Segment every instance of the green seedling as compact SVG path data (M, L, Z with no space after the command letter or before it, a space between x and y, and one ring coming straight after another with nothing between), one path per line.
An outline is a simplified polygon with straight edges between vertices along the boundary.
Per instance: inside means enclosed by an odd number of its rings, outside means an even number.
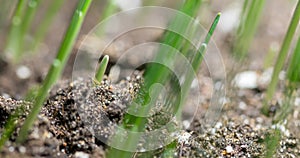
M108 64L109 60L109 56L107 55L105 55L101 61L98 68L96 75L95 74L95 78L100 84L102 80Z
M264 69L266 69L270 67L274 64L276 57L277 48L273 45L270 46L272 47L270 47L268 52L264 60Z
M264 6L265 0L245 0L244 3L243 10L241 18L242 19L239 25L237 32L237 38L236 38L233 52L234 57L239 60L244 60L248 52L250 45L251 44L257 28L261 15Z
M25 11L25 14L22 21L21 28L21 33L19 41L20 40L24 40L27 33L31 25L33 19L35 15L37 9L41 1L39 0L29 0L27 8Z
M192 61L193 68L195 65L195 71L199 70L199 67L196 68L197 64L199 66L202 60L202 56L205 52L208 43L215 29L220 17L220 14L218 14L213 23L203 43L198 50L195 56L196 58ZM128 130L128 123L130 126L132 131L143 131L143 129L146 123L146 119L144 118L138 118L131 115L128 115L124 117L125 123L123 124L123 128L127 128ZM114 156L123 157L129 157L133 154L132 153L116 150L117 149L113 149L108 153L108 157L116 157ZM133 136L129 135L132 137L127 138L126 145L126 146L130 145L131 146L136 146L139 139L138 136ZM186 90L182 90L183 93L188 93L188 90L191 82L187 82L189 81L188 79L184 85L184 89ZM175 89L177 88L175 87L174 94L169 94L167 95L177 96L179 92ZM178 102L171 106L177 106L177 108L180 108L180 103ZM156 73L158 71L163 71L167 74L166 70L162 68L163 69L156 69ZM144 95L142 100L146 100L149 95ZM148 110L146 106L141 112L144 112ZM116 139L112 139L117 141L118 135L117 135ZM156 65L156 68L160 66ZM164 81L160 82L164 84ZM166 78L169 76L165 76ZM169 149L167 150L171 150L173 149ZM154 81L149 81L152 82ZM185 94L183 95L186 96ZM180 109L179 112L180 114Z
M266 153L265 157L268 158L272 158L273 156L276 152L278 146L280 142L281 137L281 133L280 129L275 129L270 132L272 133L268 133L266 136L265 140L264 140L266 147Z
M147 67L144 74L144 79L145 83L137 95L136 101L142 100L141 104L145 105L150 99L149 91L144 93L144 91L149 90L151 86L155 83L160 83L163 85L167 80L171 78L170 76L170 72L164 67L161 65L155 64ZM122 123L122 128L127 129L134 132L137 131L143 131L147 120L145 118L133 116L134 115L127 114L124 118L123 125ZM180 50L183 44L184 40L182 36L178 34L171 31L166 31L162 39L161 43L168 45L172 47L177 50ZM187 0L183 5L180 11L190 16L191 17L195 17L200 7L202 0ZM184 33L187 31L187 27L190 21L182 18L179 14L171 21L168 27L168 30L177 30L177 32ZM118 143L121 147L123 146L124 148L131 147L135 148L139 140L139 136L134 136L130 135L126 140L126 144L119 143L121 135L116 134L112 140L113 142ZM157 61L174 62L174 57L170 51L164 48L166 47L162 47L158 49L158 53L154 60ZM133 153L128 152L119 150L113 148L108 151L108 157L132 157ZM149 110L150 106L142 106L142 107L139 113L145 113ZM184 54L187 52L181 52ZM179 105L173 105L174 107ZM155 98L155 96L151 96L154 98Z
M268 87L264 101L262 111L265 115L268 115L269 108L268 103L272 98L276 90L279 78L278 79L280 71L282 70L288 53L292 40L297 28L299 22L300 16L300 1L298 1L298 2L291 21L287 32L284 39L283 43L280 50L279 55L276 61L270 85Z
M296 46L296 47L293 54L291 58L291 62L288 68L287 75L288 82L288 86L287 88L292 90L292 91L299 85L300 81L300 49L300 37L299 35L298 40Z
M46 35L47 31L48 31L50 26L51 26L51 22L53 22L54 17L55 17L63 5L64 3L64 1L60 0L53 0L50 5L44 17L41 22L39 28L38 26L37 30L34 35L33 40L34 40L32 45L31 48L35 53L38 48L38 46L43 40Z
M116 4L116 0L109 0L105 3L107 3L102 14L100 18L100 21L104 20L115 12L116 12L116 11L118 8ZM98 29L96 33L99 37L103 35L104 33L104 29L102 28L100 29Z
M11 114L6 122L5 126L4 127L4 131L2 133L0 140L0 151L1 151L3 146L4 146L6 141L11 137L16 127L17 123L17 122L19 118L24 112L24 105L20 105L22 106L17 107L15 111Z
M105 19L114 13L117 9L118 8L116 4L116 0L108 0L104 10L100 19L100 20L104 20Z
M23 21L22 15L23 15L27 4L27 0L19 0L18 2L12 18L10 29L8 36L6 45L5 50L6 56L16 62L17 58L18 53L16 53L21 51L21 47L20 46L21 44L19 39L21 34L21 28Z
M13 1L0 1L2 5L0 7L0 31L3 31L5 27L4 27L8 21L11 17L10 14L11 16L11 11L12 13L14 6L15 8L15 2Z
M295 93L298 87L299 87L300 79L300 63L299 65L300 59L300 38L299 36L297 43L297 44L291 59L291 63L289 65L287 73L287 81L284 93L285 94L284 97L283 105L281 106L279 111L275 117L274 122L275 123L282 121L287 118L288 114L292 111L293 107L293 102L295 98Z
M21 127L18 138L17 137L17 142L21 143L25 141L27 137L28 133L34 122L47 96L50 89L56 82L59 78L65 65L66 64L69 57L72 49L75 43L75 41L78 35L83 22L85 16L92 1L93 0L80 0L74 13L70 24L68 28L62 43L56 57L53 62L41 87L38 91L37 97L36 98L33 104L33 107L26 119L23 126Z
M40 1L41 0L29 0L26 10L21 13L17 13L20 15L18 16L13 18L12 32L11 33L8 44L7 45L7 53L12 53L11 56L13 61L18 63L22 56L24 51L23 47L24 47L25 38L31 25L33 19L36 11L39 5ZM17 27L14 27L15 24L13 23L18 23ZM25 5L27 4L24 2L25 4L21 4L23 5ZM19 6L23 8L25 7L23 6ZM21 15L22 13L23 15L23 16Z
M183 98L187 98L186 97L188 94L189 89L191 84L193 80L193 74L194 72L198 72L200 68L200 66L203 60L203 57L207 49L207 47L212 36L214 31L215 31L217 25L219 21L221 14L222 13L218 13L213 22L206 36L204 41L201 45L194 57L191 64L193 68L193 71L189 71L187 75L186 80L182 87L183 87Z

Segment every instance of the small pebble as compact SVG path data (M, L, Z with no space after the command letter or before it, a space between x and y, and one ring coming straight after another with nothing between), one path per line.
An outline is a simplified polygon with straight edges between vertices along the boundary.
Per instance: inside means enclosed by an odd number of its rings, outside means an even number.
M241 102L239 103L239 107L241 110L245 110L247 107L246 103L245 102Z
M129 2L130 1L119 0L115 0L115 4L119 6L122 10L127 10L132 9L138 7L140 7L142 3L141 0L132 0Z
M82 152L76 152L74 156L76 158L89 158L89 154Z
M178 136L178 142L181 144L188 144L188 141L191 136L191 134L187 132L185 132L181 134Z
M257 84L258 76L256 72L254 71L245 71L243 72L242 72L236 75L233 82L235 83L233 84L239 88L244 89L252 89L257 88Z
M217 122L215 126L215 128L219 129L220 128L222 127L222 123L221 122Z
M286 75L286 72L285 71L281 71L279 74L279 78L280 80L284 80Z
M300 104L300 98L298 97L294 99L296 100L294 102L295 106L299 106Z
M234 151L232 147L233 146L228 146L225 148L227 153L232 153Z
M14 152L15 148L12 146L7 149L11 152Z
M190 126L190 121L186 120L185 119L182 123L182 124L184 128L184 129L188 129Z
M23 79L28 79L31 75L31 70L27 67L23 65L21 66L19 66L16 71L16 73L18 77L18 78Z
M230 32L237 27L240 19L241 7L239 7L240 3L236 3L236 4L231 6L222 12L222 18L220 20L220 24L218 28L219 29L223 32L225 33L229 33Z
M26 152L26 148L24 146L20 146L19 149L20 153L25 153Z

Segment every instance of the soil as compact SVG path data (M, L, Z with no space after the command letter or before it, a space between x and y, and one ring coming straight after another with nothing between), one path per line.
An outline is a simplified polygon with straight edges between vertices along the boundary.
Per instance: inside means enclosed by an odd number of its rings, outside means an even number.
M16 128L13 135L5 145L0 154L0 157L105 157L105 153L109 148L94 136L92 132L87 128L86 123L87 119L79 113L82 110L87 111L87 115L100 117L93 117L97 123L95 128L100 131L101 135L107 138L111 135L111 127L106 124L100 116L105 115L114 123L120 123L123 118L126 105L135 95L139 88L141 81L141 77L139 71L133 75L113 85L106 77L100 84L90 79L79 79L72 82L66 81L57 86L51 91L49 99L45 103L30 133L28 138L24 144L18 145L15 142L20 126L24 120L31 106L31 102L13 100L0 97L1 126L0 131L3 132L4 123L13 113L18 107L22 106L24 111L18 119ZM224 108L220 119L214 124L202 124L201 116L196 116L190 126L182 131L173 143L176 144L176 149L168 156L177 157L261 157L265 155L266 149L265 141L266 137L273 134L271 118L261 115L257 103L261 102L261 93L254 90L243 90L237 102L229 102ZM274 157L300 157L299 133L294 130L300 127L295 127L287 129L282 126L280 128L283 134L281 135L280 144ZM160 157L165 156L164 148L160 148L155 151L155 156ZM143 157L150 153L134 153L135 157ZM299 122L299 118L294 118L288 123ZM246 107L237 104L242 102L247 103ZM203 105L201 110L206 110ZM300 111L299 107L294 111ZM206 104L205 101L200 104Z

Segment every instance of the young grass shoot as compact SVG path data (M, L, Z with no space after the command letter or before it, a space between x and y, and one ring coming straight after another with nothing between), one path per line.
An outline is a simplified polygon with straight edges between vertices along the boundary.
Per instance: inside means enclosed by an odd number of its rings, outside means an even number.
M279 76L280 71L282 71L286 58L292 42L293 37L295 33L299 22L300 16L300 0L299 2L298 0L297 5L290 23L288 30L286 34L280 50L279 55L277 58L273 72L271 82L268 87L267 91L263 105L262 112L266 115L268 115L269 108L270 108L268 104L271 99L272 99L277 87Z
M50 68L41 88L38 91L37 97L36 98L33 104L33 107L31 111L27 117L24 123L24 124L20 130L19 137L17 138L17 142L21 143L25 141L27 137L28 133L28 132L32 126L46 98L47 98L48 92L50 89L56 82L60 76L62 72L62 71L66 64L76 40L83 22L85 16L92 1L93 0L80 0L77 6L77 8L73 15L73 17L62 42L56 58Z
M108 64L109 60L109 56L107 55L105 55L101 61L98 68L96 75L95 74L95 78L100 84L102 80Z
M221 14L218 14L215 19L204 41L201 45L199 49L195 53L193 60L189 62L191 62L193 68L193 72L198 70L207 46L219 20ZM151 83L154 81L161 83L165 83L166 78L171 78L171 76L162 74L168 74L167 70L159 67L159 65L150 65L150 67L147 67L146 71L144 75L145 79L146 84L148 78ZM131 130L135 132L142 131L146 123L147 122L145 118L138 117L131 115L126 115L124 118L124 123L122 126L123 128ZM183 43L183 38L177 34L172 33L168 31L164 36L169 38L163 38L165 43L175 44L170 41L178 41L174 47L180 49L181 43ZM108 154L108 157L130 157L133 153L122 151L115 149L111 149ZM138 135L134 136L129 135L126 139L126 144L120 144L120 146L129 146L136 147L139 139ZM187 94L192 80L186 80L182 92ZM148 100L149 95L141 95L136 97L145 97L141 100ZM155 76L164 76L163 78L152 79L154 76L148 74L154 74L156 72ZM180 109L180 104L182 103L178 102L171 106L178 107ZM148 110L148 105L142 109L141 114ZM158 56L162 56L166 52L162 52L159 50ZM119 136L118 135L113 139L117 144ZM176 20L171 22L170 26L176 25ZM184 4L185 8L189 2L191 1L188 1ZM191 15L195 13L190 12ZM161 79L164 81L157 81ZM187 74L191 75L192 72ZM183 96L187 96L184 93ZM149 77L152 76L151 80ZM187 52L182 52L183 54ZM167 95L172 95L171 93ZM181 112L179 109L179 114ZM158 73L162 75L158 75ZM187 76L187 78L191 76ZM188 5L191 6L193 5ZM176 91L178 90L173 90Z
M244 1L243 12L241 17L241 21L238 28L237 33L237 38L236 38L233 52L233 56L237 59L240 60L244 60L248 53L249 48L255 34L264 6L265 0L246 0Z

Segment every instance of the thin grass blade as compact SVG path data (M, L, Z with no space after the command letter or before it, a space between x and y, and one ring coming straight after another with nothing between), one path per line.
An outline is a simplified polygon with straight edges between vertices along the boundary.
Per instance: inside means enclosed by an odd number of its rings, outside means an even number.
M19 52L21 48L20 47L20 40L19 40L21 32L22 16L24 13L24 9L25 9L27 4L27 0L19 0L17 6L15 10L14 15L12 18L12 20L9 33L8 35L7 42L5 48L5 52L7 57L12 60L15 61L16 61L17 52Z
M39 44L42 42L48 30L51 25L51 21L52 23L54 18L55 17L61 8L63 6L64 2L63 0L53 0L50 5L41 23L33 37L34 41L31 47L34 53L37 49Z
M234 45L233 55L236 59L240 60L244 60L248 52L250 45L251 44L257 28L261 15L264 6L265 0L251 0L251 2L248 1L250 0L245 0L244 3L242 17L241 16L242 21L240 23L237 33L237 37L235 47ZM249 8L246 7L249 5Z
M78 35L83 22L85 16L92 1L93 0L80 0L77 6L77 8L74 14L70 24L65 35L63 42L62 42L56 58L50 68L41 88L39 89L37 97L34 103L33 102L33 107L20 130L19 135L16 142L20 143L24 142L27 138L28 132L32 126L48 94L48 92L53 85L57 81L61 74L63 69L65 66L70 55L72 49L75 43L75 41Z

